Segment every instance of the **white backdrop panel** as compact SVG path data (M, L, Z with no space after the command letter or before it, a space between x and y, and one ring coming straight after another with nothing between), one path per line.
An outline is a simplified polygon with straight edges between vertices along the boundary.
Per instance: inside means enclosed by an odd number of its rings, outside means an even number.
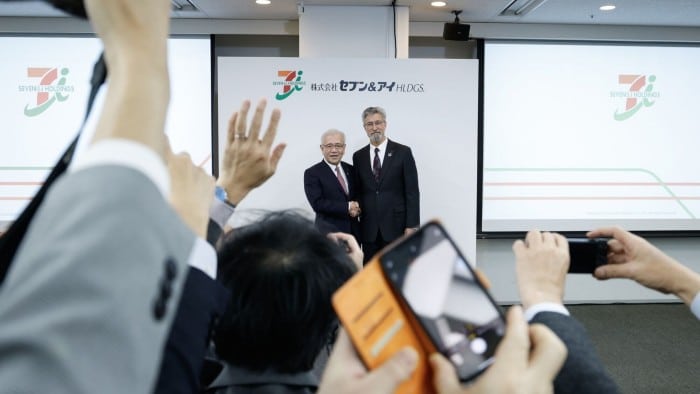
M243 100L251 98L254 106L261 97L268 100L267 117L272 107L279 107L282 114L277 140L288 145L277 172L269 181L249 195L241 204L233 220L236 225L248 219L246 214L254 211L299 208L310 212L311 208L304 194L303 171L323 159L319 147L321 134L329 128L337 128L346 133L347 145L344 161L351 163L353 153L369 142L362 126L361 112L368 106L380 106L387 110L386 134L388 138L411 147L417 164L421 197L421 222L436 218L441 220L471 262L475 263L477 159L478 60L415 59L323 59L218 57L218 106L219 158L226 137L227 123L232 112L238 109ZM284 81L289 72L295 73L290 80L297 82L296 87L284 99Z

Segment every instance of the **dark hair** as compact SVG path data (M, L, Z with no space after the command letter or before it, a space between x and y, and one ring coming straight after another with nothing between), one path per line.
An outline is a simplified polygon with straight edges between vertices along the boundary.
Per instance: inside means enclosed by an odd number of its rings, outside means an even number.
M219 280L232 292L229 305L215 330L214 339L217 355L233 365L255 371L270 369L285 373L293 373L311 370L318 354L332 339L337 327L337 319L331 305L332 294L356 272L356 268L344 250L317 230L311 221L292 211L271 212L258 222L229 232L219 244Z
M56 8L68 13L82 18L87 19L86 11L82 0L48 0L46 1Z

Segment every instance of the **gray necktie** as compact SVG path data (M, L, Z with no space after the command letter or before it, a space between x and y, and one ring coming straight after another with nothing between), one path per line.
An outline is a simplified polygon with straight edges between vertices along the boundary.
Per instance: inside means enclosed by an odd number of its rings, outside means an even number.
M338 165L336 165L335 170L337 178L342 188L346 195L348 194L348 191L347 186L340 172L340 166Z

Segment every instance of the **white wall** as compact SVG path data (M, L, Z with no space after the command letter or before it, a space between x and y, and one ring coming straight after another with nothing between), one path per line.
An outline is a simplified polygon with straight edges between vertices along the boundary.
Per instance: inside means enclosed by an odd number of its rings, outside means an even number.
M357 6L307 6L302 7L303 11L299 15L299 56L305 58L328 58L367 57L408 58L408 31L409 11L408 7L400 6L393 9L389 7ZM354 37L350 41L347 37Z
M563 39L623 41L685 42L700 42L700 27L661 27L585 25L506 24L496 23L471 24L471 37L521 39ZM263 52L262 56L271 56L271 52L279 51L280 56L287 56L297 50L287 41L281 39L278 46L264 39L260 48L254 43L262 39L258 36L276 35L280 36L300 34L296 21L252 21L194 20L174 20L172 32L176 34L209 34L240 35L234 40L229 40L224 37L216 41L221 45L217 50L229 56L250 56L251 52ZM615 280L606 282L599 282L586 275L569 275L565 300L572 303L594 302L599 303L622 302L669 302L675 299L645 289L631 282ZM477 263L492 282L492 292L497 301L507 303L518 302L511 247L513 240L477 240ZM468 48L468 43L441 42L443 22L411 22L408 33L412 37L409 46L409 57L458 57L461 51L460 44ZM84 22L60 18L0 18L0 33L90 33L89 26ZM696 271L700 271L700 238L664 238L650 240L655 244ZM465 58L471 56L472 50L465 48Z

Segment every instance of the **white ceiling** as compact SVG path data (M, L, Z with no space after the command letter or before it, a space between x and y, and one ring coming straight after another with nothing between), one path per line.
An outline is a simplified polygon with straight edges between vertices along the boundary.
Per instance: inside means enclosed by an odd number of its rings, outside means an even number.
M446 22L454 20L451 10L462 10L461 21L465 23L539 23L572 24L636 25L653 26L681 26L700 27L700 0L545 0L541 5L525 15L515 16L498 15L514 0L447 0L448 6L443 8L434 8L429 5L430 0L397 0L395 5L409 7L409 21L432 22ZM173 17L180 18L279 20L297 20L300 6L389 6L392 0L271 0L272 4L267 6L256 5L254 0L189 0L189 3L196 7L197 11L173 11ZM0 2L0 16L39 16L54 17L62 15L41 1L27 1L13 2ZM609 13L598 10L601 4L614 4L618 7ZM173 3L183 4L188 8L188 0L173 0Z

